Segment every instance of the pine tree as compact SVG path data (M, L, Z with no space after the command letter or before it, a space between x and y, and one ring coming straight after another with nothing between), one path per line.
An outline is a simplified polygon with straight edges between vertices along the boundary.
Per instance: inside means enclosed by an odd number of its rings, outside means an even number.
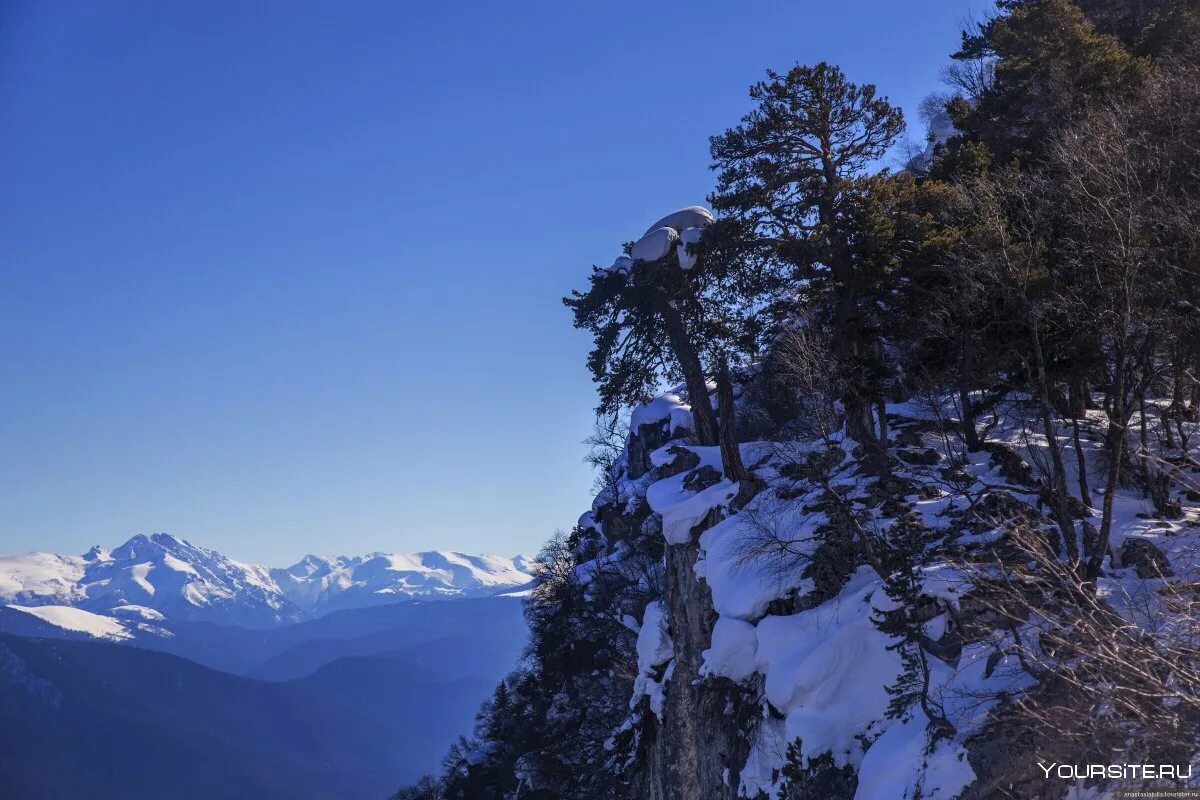
M683 373L700 443L715 444L716 430L703 369L695 342L696 330L705 324L697 295L675 258L669 257L655 262L635 261L629 271L596 269L590 278L591 286L586 292L575 291L563 301L574 313L576 327L591 331L595 344L587 363L600 392L599 414L616 412L623 406L645 401L663 378Z
M767 80L752 86L750 96L758 105L735 127L711 139L712 166L719 171L718 188L711 198L714 208L741 222L740 239L727 244L727 251L744 259L775 264L773 272L784 273L813 298L809 308L825 312L836 333L845 390L843 400L850 434L864 444L879 447L881 436L875 433L870 411L879 394L871 380L880 364L881 350L875 317L866 306L868 272L854 246L855 233L847 221L856 215L864 187L864 172L882 157L903 129L902 112L877 95L873 86L851 84L839 68L822 62L814 66L796 66L785 74L769 71Z
M973 32L964 33L962 47L953 57L960 61L982 60L993 64L991 83L970 103L961 98L949 105L956 128L986 145L999 160L1036 158L1051 131L1080 117L1099 99L1137 85L1153 71L1148 61L1133 57L1115 36L1098 31L1077 5L1069 0L1041 0L1000 3L1006 12L978 25Z
M889 577L883 585L887 593L897 606L889 612L877 612L873 620L881 631L897 638L888 648L900 654L901 671L894 683L886 687L889 698L888 718L907 718L915 705L920 708L937 737L952 735L955 731L939 702L930 692L931 656L926 650L925 616L922 612L927 608L927 599L923 597L924 580L919 567L927 559L928 530L910 521L900 521L889 531L888 550Z
M696 437L704 445L717 445L717 422L711 404L703 356L753 351L762 329L758 314L774 286L771 276L751 263L719 257L721 244L715 245L709 258L708 231L701 242L687 245L696 261L683 269L675 246L658 260L630 260L623 269L594 269L587 292L575 291L562 301L573 311L575 327L591 331L595 342L587 362L600 393L599 415L612 413L624 406L645 401L664 379L683 376L691 405ZM724 234L718 233L712 241L721 242ZM708 227L725 230L720 223Z

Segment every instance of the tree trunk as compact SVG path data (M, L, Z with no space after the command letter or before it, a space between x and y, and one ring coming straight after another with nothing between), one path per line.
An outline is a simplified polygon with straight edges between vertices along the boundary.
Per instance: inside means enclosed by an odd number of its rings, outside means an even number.
M1138 392L1138 403L1140 418L1139 432L1140 442L1140 460L1147 493L1157 513L1162 517L1171 514L1170 506L1172 482L1172 476L1169 470L1162 469L1151 449L1149 433L1149 421L1146 398L1145 386L1143 384ZM1164 411L1163 416L1163 426L1170 438L1169 419Z
M869 448L874 449L877 445L870 403L857 397L847 396L842 399L845 412L847 433L851 438Z
M1150 448L1147 413L1147 408L1144 390L1138 392L1136 398L1139 415L1139 449L1138 454L1146 489L1146 496L1154 497L1154 491L1153 487L1155 482L1154 465L1150 455Z
M749 482L751 477L742 460L736 434L736 427L734 401L730 374L726 359L722 357L719 364L717 379L717 393L720 418L719 433L720 449L724 474L728 480L739 483Z
M981 441L977 429L974 409L970 398L970 394L964 379L960 379L960 383L958 392L964 441L968 452L975 452L981 449Z
M839 229L837 218L835 188L837 181L837 169L831 158L827 155L822 160L825 183L823 196L818 207L818 217L830 233L828 261L832 280L833 328L832 348L845 374L852 374L861 354L859 347L859 333L856 327L858 316L857 292L853 282L853 269L848 246L842 237L836 233ZM879 446L873 422L869 394L850 377L841 397L845 414L847 435L864 446L873 458L877 456ZM827 145L823 150L827 154L831 151Z
M1071 418L1073 445L1077 463L1077 477L1081 500L1088 506L1092 505L1088 481L1086 457L1081 442L1079 421L1086 418L1088 393L1086 379L1083 375L1076 372L1070 376L1068 390L1068 402Z
M1050 456L1051 468L1047 499L1054 519L1064 540L1063 544L1070 563L1077 568L1080 563L1080 551L1067 499L1067 477L1054 423L1049 383L1046 372L1045 359L1036 320L1030 328L1035 371L1038 388L1040 413L1043 430Z
M710 446L718 444L717 426L708 392L707 384L699 356L687 334L681 315L670 300L662 304L661 312L668 335L684 375L696 436L701 445Z
M878 435L877 440L879 449L885 456L889 447L889 425L886 410L886 401L883 399L877 399L876 404L876 413L878 424Z
M1069 391L1068 402L1071 418L1078 419L1086 416L1088 405L1086 378L1077 374L1072 374L1069 380L1068 393Z
M1092 504L1088 481L1086 457L1081 442L1078 418L1072 418L1072 425L1073 443L1077 461L1077 469L1078 481L1082 502L1090 508Z
M1101 524L1093 552L1089 554L1085 579L1093 585L1100 575L1103 561L1108 551L1113 521L1114 500L1120 477L1120 466L1124 451L1126 432L1131 409L1125 398L1126 388L1126 360L1123 343L1119 343L1116 348L1112 386L1106 398L1106 406L1109 410L1109 424L1105 440L1108 463L1108 471L1102 508Z
M886 412L886 401L880 397L876 402L876 415L878 419L878 435L875 447L879 464L880 474L886 479L890 479L891 473L891 465L888 454L889 448L889 425Z

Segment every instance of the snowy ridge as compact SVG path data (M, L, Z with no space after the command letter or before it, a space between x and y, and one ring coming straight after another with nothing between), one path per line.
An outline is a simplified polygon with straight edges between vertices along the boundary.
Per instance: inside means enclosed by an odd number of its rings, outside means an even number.
M315 617L333 610L355 608L419 598L482 597L522 588L531 580L529 559L435 551L410 554L375 553L352 557L307 556L288 568L272 568L240 562L168 534L161 533L150 536L138 535L111 551L96 547L81 557L39 553L0 557L0 604L28 611L60 627L112 638L123 629L118 619L141 622L174 621L202 621L251 627L267 627Z

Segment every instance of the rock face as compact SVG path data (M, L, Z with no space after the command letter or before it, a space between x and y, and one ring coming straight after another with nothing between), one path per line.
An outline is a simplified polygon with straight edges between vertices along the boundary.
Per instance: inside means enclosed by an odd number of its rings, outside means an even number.
M753 705L747 707L742 692L729 680L701 676L702 653L711 645L711 631L716 618L708 585L696 577L694 569L699 550L694 538L721 518L715 511L693 529L693 542L666 547L666 604L675 659L673 673L667 685L662 722L649 727L645 768L639 776L640 796L653 800L736 800L738 783L734 765L745 763L749 748L744 732L747 719L758 711Z
M663 603L673 650L660 718L652 714L643 715L639 765L632 778L633 796L650 800L735 800L738 795L738 766L745 763L749 750L748 732L760 710L740 687L728 679L702 674L703 654L710 647L713 627L718 617L714 609L709 585L696 574L700 534L720 522L726 512L721 508L713 508L692 527L690 541L666 546ZM682 474L682 488L688 492L699 492L721 481L721 473L711 465L700 465L701 458L685 445L690 431L664 420L638 426L627 441L626 466L628 477L635 480L661 480ZM614 520L606 520L606 531L612 536L618 533ZM660 452L652 461L651 454L667 445L666 458ZM658 514L647 518L658 521Z
M632 479L639 479L653 468L650 459L650 453L662 446L667 440L668 436L665 427L661 422L640 425L630 436L626 448L628 476Z

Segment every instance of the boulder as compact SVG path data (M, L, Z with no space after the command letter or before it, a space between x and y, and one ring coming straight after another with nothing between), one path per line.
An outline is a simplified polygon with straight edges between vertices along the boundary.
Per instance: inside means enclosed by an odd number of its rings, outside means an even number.
M1147 579L1173 576L1169 560L1165 554L1157 546L1147 539L1138 537L1129 537L1122 543L1119 553L1119 559L1121 564L1126 567L1134 567L1139 578Z
M699 492L717 483L721 480L721 476L719 472L711 466L704 466L691 472L683 481L683 488L690 491Z
M668 462L658 468L658 475L660 479L680 474L695 469L701 462L700 456L690 449L677 444L669 447L667 451L673 458Z
M912 465L918 465L931 466L937 463L941 459L941 455L936 449L928 448L924 450L904 449L897 449L896 453L901 460Z

